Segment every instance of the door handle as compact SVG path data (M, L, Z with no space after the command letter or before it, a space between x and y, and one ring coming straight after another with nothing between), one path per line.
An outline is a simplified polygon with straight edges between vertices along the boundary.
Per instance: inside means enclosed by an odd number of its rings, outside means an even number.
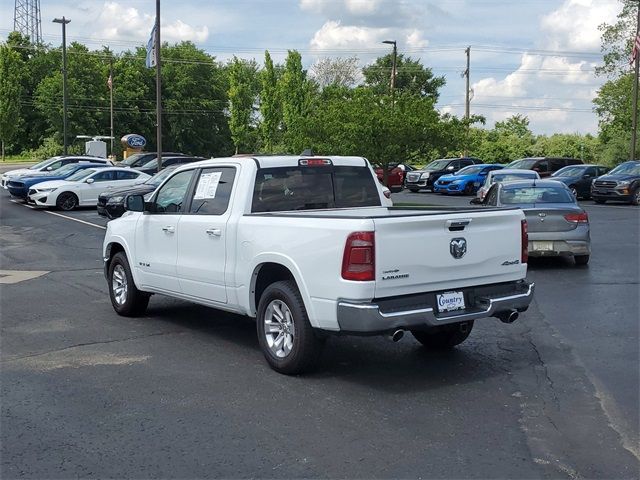
M162 227L162 230L167 233L174 233L175 231L175 227L173 226L164 226L166 227Z
M213 236L221 236L222 232L221 229L215 228L210 228L205 231L208 235Z

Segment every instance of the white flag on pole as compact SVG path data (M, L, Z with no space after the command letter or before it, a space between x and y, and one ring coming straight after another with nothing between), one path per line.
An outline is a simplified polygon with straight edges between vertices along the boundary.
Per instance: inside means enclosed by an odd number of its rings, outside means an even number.
M152 68L156 66L156 42L155 44L156 38L156 24L154 21L154 25L152 29L150 37L147 44L146 52L146 68Z

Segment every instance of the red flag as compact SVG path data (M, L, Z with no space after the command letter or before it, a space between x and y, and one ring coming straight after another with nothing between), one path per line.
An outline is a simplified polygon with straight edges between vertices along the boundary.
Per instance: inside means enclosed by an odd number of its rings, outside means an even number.
M111 73L108 78L107 83L109 90L112 90L113 82L112 83L112 78Z
M632 56L630 61L630 65L632 65L636 60L640 51L640 34L638 34L635 39L632 51Z

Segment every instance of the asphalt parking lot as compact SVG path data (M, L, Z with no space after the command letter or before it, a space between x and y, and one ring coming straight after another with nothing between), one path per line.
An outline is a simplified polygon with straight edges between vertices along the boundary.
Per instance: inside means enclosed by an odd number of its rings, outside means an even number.
M640 208L623 205L599 205L582 201L591 218L593 255L589 267L575 267L570 260L541 259L530 263L529 278L538 285L533 305L515 324L505 325L492 318L477 322L469 341L450 353L429 353L408 335L398 344L383 338L330 338L317 373L287 378L272 371L262 359L252 320L175 300L153 296L146 317L135 319L118 317L111 308L102 271L101 244L106 222L92 208L65 214L35 210L11 202L5 191L0 193L0 297L1 478L136 477L339 478L637 478L639 473L639 252ZM394 193L394 201L466 206L469 199L428 194Z

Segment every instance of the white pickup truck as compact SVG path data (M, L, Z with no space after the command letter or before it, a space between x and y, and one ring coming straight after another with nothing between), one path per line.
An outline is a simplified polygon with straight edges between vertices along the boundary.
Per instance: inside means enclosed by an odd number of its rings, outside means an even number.
M397 341L406 330L428 348L450 348L466 340L477 318L494 317L511 324L532 300L534 285L525 281L527 269L527 237L525 216L519 209L409 208L383 206L385 198L368 161L360 157L263 156L213 159L179 167L151 196L131 195L126 199L127 213L108 223L103 249L105 270L112 304L118 314L130 316L143 314L154 292L257 318L258 341L267 361L277 372L297 374L313 366L324 340L329 334L390 335Z

